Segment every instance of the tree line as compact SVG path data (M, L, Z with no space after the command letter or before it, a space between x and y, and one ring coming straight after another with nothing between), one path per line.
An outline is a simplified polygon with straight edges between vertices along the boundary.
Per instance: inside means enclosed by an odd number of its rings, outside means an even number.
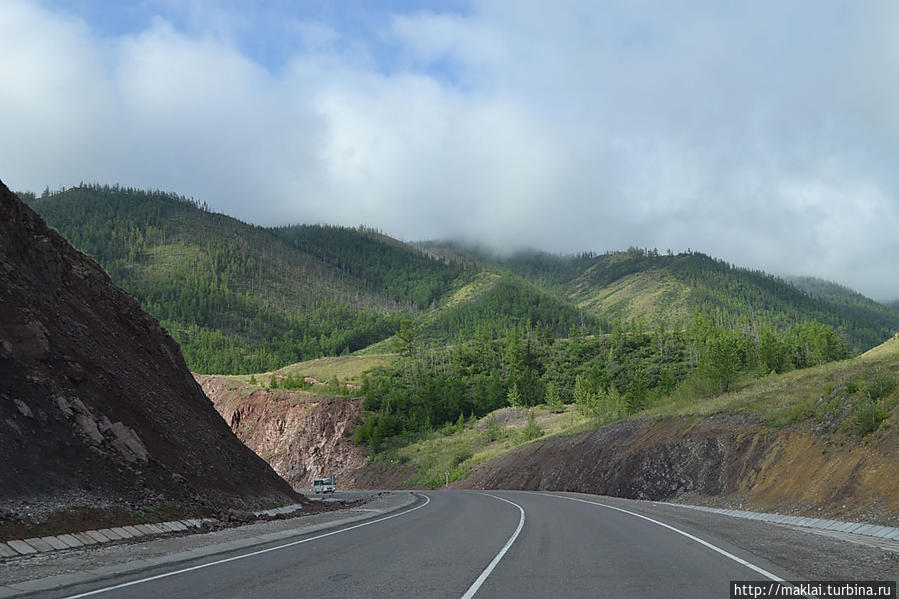
M842 359L848 355L847 345L832 327L811 320L780 330L767 321L750 322L711 315L697 310L688 324L645 326L640 322L624 323L618 318L612 324L610 333L592 335L587 328L575 327L568 338L555 338L543 324L512 326L499 337L492 335L489 325L482 324L471 340L461 340L447 348L429 349L412 344L409 353L394 366L375 370L366 376L362 388L369 416L357 432L357 441L378 448L386 441L407 442L430 430L473 416L478 417L510 404L525 407L546 403L553 409L572 403L585 413L602 420L613 420L639 411L682 389L698 395L723 392L748 379Z

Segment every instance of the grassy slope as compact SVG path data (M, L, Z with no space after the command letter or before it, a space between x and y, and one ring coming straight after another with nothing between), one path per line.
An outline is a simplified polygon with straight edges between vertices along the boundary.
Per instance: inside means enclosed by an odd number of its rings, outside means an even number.
M439 303L431 310L421 312L416 315L415 322L419 331L433 329L437 327L440 314L467 303L473 302L495 286L501 278L499 274L488 272L480 272L468 280L462 279L458 281L456 287L440 299ZM397 337L393 336L354 353L360 356L391 354L396 350ZM429 341L433 343L440 341L439 336L431 334ZM449 341L442 338L443 343Z
M670 324L679 319L685 323L690 316L690 289L663 270L652 269L644 272L627 275L599 288L592 286L589 281L589 271L574 281L569 296L578 306L595 315L609 315L620 316L626 323L636 318L642 318L651 322L658 319Z
M888 308L849 290L844 293L815 293L764 273L734 267L700 254L685 254L670 256L656 256L630 252L595 258L590 266L570 282L561 285L561 289L599 314L627 319L641 315L650 322L661 319L670 323L676 318L686 319L694 308L728 313L734 319L741 316L749 319L764 318L781 327L812 319L832 326L843 333L855 349L862 350L885 341L899 326L899 311Z
M546 326L555 337L565 337L576 324L591 323L591 319L568 300L538 287L518 276L491 272L482 272L451 294L433 310L423 314L417 321L423 339L441 342L455 341L459 336L465 339L472 339L479 328L487 326L496 336L504 336L510 328Z
M326 357L292 364L276 370L248 375L234 375L227 377L248 383L252 377L256 379L258 383L257 387L267 383L272 374L278 374L286 376L291 375L297 378L309 376L326 383L336 376L341 383L361 384L364 373L374 368L391 365L396 359L398 355L389 353L364 353L360 355L354 355L334 357Z
M412 465L416 472L404 485L411 487L424 487L435 488L445 483L445 472L449 471L449 482L464 479L474 466L508 453L525 443L522 431L527 424L527 412L519 408L502 408L476 422L467 423L461 432L451 426L428 434L424 439L406 446L389 449L377 455L375 461L387 464ZM568 406L565 413L553 414L538 406L534 411L536 422L544 432L541 438L563 434L571 434L589 429L590 421ZM493 439L487 434L487 423L490 418L496 418L499 425L497 438Z
M763 378L735 391L708 398L699 399L675 395L669 401L649 409L642 415L654 417L683 416L706 416L718 413L735 413L753 416L773 426L781 426L810 417L820 420L830 420L846 411L844 418L854 414L853 407L864 395L866 386L877 369L886 369L896 378L899 373L899 338L894 338L855 358ZM843 427L851 428L853 422L840 420ZM857 385L858 391L853 393L846 392L847 383L850 389Z
M273 374L312 376L319 380L327 381L336 375L341 382L360 383L365 372L374 368L391 364L398 356L394 352L397 338L393 336L346 356L328 357L292 364L276 370L253 374L257 380L264 383ZM447 341L437 329L444 315L474 303L496 289L503 279L500 274L482 271L469 280L462 279L439 303L434 309L422 312L417 315L415 322L427 340ZM535 297L544 297L545 293L536 289L531 289ZM241 375L234 377L247 382L251 375Z

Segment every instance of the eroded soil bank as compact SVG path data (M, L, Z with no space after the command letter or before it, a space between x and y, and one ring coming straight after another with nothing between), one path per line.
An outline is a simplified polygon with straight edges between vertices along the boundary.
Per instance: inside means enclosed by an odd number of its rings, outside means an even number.
M734 415L720 415L707 418L674 418L663 421L646 420L618 423L581 435L552 437L520 448L510 454L476 467L470 477L454 485L463 488L488 488L574 491L639 499L672 501L869 522L895 526L899 523L899 443L895 426L887 426L854 443L838 442L818 435L810 425L800 423L778 430Z

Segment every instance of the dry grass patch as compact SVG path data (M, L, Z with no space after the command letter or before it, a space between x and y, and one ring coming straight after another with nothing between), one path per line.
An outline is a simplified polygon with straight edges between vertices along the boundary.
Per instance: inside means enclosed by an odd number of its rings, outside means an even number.
M689 314L687 303L688 289L664 271L653 270L626 276L598 289L589 281L586 274L577 284L577 289L570 295L578 306L594 314L604 314L613 313L627 320L636 317L641 317L647 320L655 320L659 318L665 322L670 323Z
M254 384L258 387L265 387L273 375L300 377L311 376L318 380L326 383L336 376L341 384L347 383L360 384L365 373L374 368L391 365L397 358L397 354L389 353L356 355L322 358L293 364L274 371L244 375L227 375L222 377L249 384Z

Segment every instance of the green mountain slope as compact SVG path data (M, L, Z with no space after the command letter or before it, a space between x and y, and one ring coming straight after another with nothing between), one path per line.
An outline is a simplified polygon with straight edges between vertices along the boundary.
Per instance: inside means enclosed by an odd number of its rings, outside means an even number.
M148 192L115 187L83 186L30 201L33 207L77 247L94 258L107 270L114 282L127 290L172 333L181 345L190 368L199 372L233 373L266 371L302 360L356 350L393 334L404 317L405 298L394 299L356 277L287 242L270 230L248 225L227 216L211 213L182 197L159 192Z
M172 194L93 185L43 195L23 194L26 200L77 247L97 260L117 283L137 298L180 342L190 367L197 372L231 374L271 371L299 361L348 353L376 344L376 351L394 351L396 344L388 340L411 318L405 334L424 346L439 347L462 340L503 338L511 334L534 334L545 340L568 336L573 329L600 334L611 332L619 318L624 326L689 325L699 312L717 325L758 333L770 325L784 332L812 319L836 328L856 351L878 344L899 329L899 312L837 286L785 281L757 271L737 268L699 253L661 255L638 249L601 255L558 256L532 250L500 259L477 249L450 242L409 245L370 229L312 225L266 228L249 225Z
M875 323L881 323L886 328L895 331L899 305L899 301L885 304L877 302L849 288L830 281L812 277L793 276L788 278L788 281L801 290L834 306L838 306L846 312L854 315L861 320L869 320Z
M872 301L850 290L833 285L811 284L809 279L794 279L792 283L762 272L740 268L699 253L663 254L633 248L627 251L598 255L588 253L571 256L562 256L533 251L520 252L508 257L495 257L481 250L445 242L434 244L434 250L509 271L564 297L604 322L604 330L609 330L611 321L619 317L626 322L641 318L648 326L660 321L670 325L678 321L686 323L697 309L721 321L756 323L765 321L781 329L809 320L815 320L836 328L857 352L881 343L899 329L899 311Z
M566 337L574 327L592 326L594 320L568 301L533 285L520 277L507 273L481 272L472 280L459 288L433 310L416 320L424 339L447 342L461 339L473 339L477 334L504 337L511 331L537 329L546 337L556 338Z
M441 259L372 230L316 225L301 225L269 229L248 225L225 215L211 213L187 199L170 194L102 186L82 186L39 198L29 197L30 203L77 247L97 260L117 283L137 298L180 342L190 367L197 372L235 374L267 371L317 357L351 352L391 337L405 320L413 319L417 342L440 346L459 338L472 338L478 330L491 337L503 337L512 329L537 327L551 337L566 336L573 326L593 322L570 302L511 275L478 274L458 261Z
M407 302L411 308L426 308L449 290L455 279L463 273L463 267L456 262L436 260L419 250L373 230L362 227L352 229L335 226L313 225L295 225L272 229L274 234L301 251L315 256L338 269L356 277L367 286L400 301Z

